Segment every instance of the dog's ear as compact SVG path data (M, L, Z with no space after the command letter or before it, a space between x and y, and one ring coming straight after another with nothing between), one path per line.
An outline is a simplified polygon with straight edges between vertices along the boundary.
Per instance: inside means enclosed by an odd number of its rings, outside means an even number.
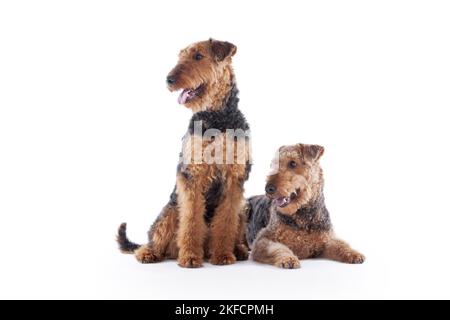
M314 161L316 161L320 159L324 152L324 147L323 147L319 145L308 145L300 144L301 148L303 149L303 153L305 156L306 157Z
M209 41L210 43L211 52L214 57L217 61L223 61L226 57L231 57L235 54L237 49L236 46L231 43L224 41L218 41L211 38Z

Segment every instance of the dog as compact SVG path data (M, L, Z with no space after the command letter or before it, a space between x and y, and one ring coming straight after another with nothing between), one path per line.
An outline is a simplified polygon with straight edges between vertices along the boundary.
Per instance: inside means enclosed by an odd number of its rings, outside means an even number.
M176 177L176 185L167 204L151 227L148 233L149 242L144 245L136 244L127 239L125 222L119 228L117 239L121 251L125 253L134 253L140 263L152 263L161 261L166 258L177 259L180 266L193 268L202 266L204 259L215 265L228 265L248 258L248 249L245 238L246 220L242 209L245 204L244 194L244 182L248 179L251 167L249 139L249 126L244 116L238 108L238 91L232 66L232 58L236 52L236 46L229 42L210 39L189 45L179 53L178 63L168 75L166 81L168 88L171 92L181 90L177 102L192 110L193 114L184 140ZM228 156L226 162L220 161L220 154Z
M353 249L346 243L336 237L333 231L328 211L325 205L323 190L324 183L323 172L319 161L324 152L324 148L318 145L296 144L280 148L271 165L272 170L267 179L267 183L265 187L266 195L255 196L248 199L245 210L249 221L247 232L247 239L251 246L251 258L258 262L274 265L278 267L291 269L300 267L300 259L321 257L346 263L356 264L363 263L365 258L362 254Z

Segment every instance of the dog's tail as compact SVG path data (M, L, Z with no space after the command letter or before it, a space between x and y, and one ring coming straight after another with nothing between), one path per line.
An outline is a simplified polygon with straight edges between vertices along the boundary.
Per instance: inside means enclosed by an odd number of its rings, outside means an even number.
M139 245L130 241L127 237L126 232L126 227L127 227L126 223L122 223L119 228L118 230L117 241L118 242L120 251L123 253L129 254L134 253L135 250L141 247L141 245Z

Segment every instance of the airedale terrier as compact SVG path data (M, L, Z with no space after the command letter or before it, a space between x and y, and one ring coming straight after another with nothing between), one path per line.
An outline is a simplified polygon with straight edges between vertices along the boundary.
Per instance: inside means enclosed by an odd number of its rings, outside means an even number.
M213 264L220 265L232 264L237 260L244 260L248 258L248 250L245 238L246 220L241 214L245 201L243 197L244 183L248 178L250 168L249 125L238 107L238 91L232 66L232 57L236 51L236 46L230 43L211 39L192 44L179 52L179 61L167 77L166 81L169 91L182 91L177 101L193 111L193 115L183 142L183 146L177 171L176 185L168 203L164 208L148 233L149 242L145 245L137 245L128 240L126 234L126 224L122 224L119 229L118 240L122 253L135 253L136 258L143 263L151 263L161 261L165 258L177 258L181 267L201 267L205 257ZM223 155L227 155L227 161L223 161ZM214 159L207 158L208 154Z
M259 262L271 264L283 268L300 268L300 259L321 257L347 263L362 263L365 259L363 255L353 249L346 243L335 236L332 227L328 211L325 205L323 191L324 182L322 168L318 162L324 151L323 147L316 145L297 144L280 148L272 163L272 173L267 177L266 195L250 197L247 202L247 213L249 220L247 236L249 243L253 243L251 254L252 259Z

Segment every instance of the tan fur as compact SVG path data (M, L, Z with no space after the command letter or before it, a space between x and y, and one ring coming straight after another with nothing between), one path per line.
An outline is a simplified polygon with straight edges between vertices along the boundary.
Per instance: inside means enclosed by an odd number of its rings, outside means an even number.
M181 251L178 258L180 266L197 267L201 265L203 256L208 256L212 264L222 265L235 263L236 259L235 252L239 254L241 261L246 254L245 245L236 245L238 239L244 240L242 233L244 220L239 218L239 214L242 210L243 203L243 181L245 174L245 164L219 164L209 165L202 163L200 164L188 164L183 167L183 172L189 173L189 179L179 173L177 180L177 187L180 204L180 229L178 235L178 245ZM210 226L209 234L207 234L206 226L203 219L203 213L205 209L203 194L214 180L221 176L224 180L224 195L216 210L215 215ZM185 140L183 154L194 154L191 149L193 146L195 137L189 135ZM223 146L222 153L225 158L227 150L225 135L220 135L213 141ZM239 157L237 145L238 141L232 144L235 160ZM210 147L210 142L204 142L202 146L203 150ZM208 244L203 246L204 240L208 239ZM248 157L249 150L247 147L245 156ZM206 247L209 252L204 252Z
M300 268L300 261L295 255L289 247L279 242L272 241L267 238L261 238L261 240L256 243L252 251L252 255L255 259L255 260L263 263L272 264L280 267L287 268Z
M152 236L152 243L154 248L159 256L164 256L167 251L167 249L170 245L173 240L173 238L177 231L178 227L178 214L176 209L171 207L165 208L166 212L166 218L161 220L158 225L158 226Z
M231 264L235 262L234 249L236 240L238 237L238 231L239 217L237 213L241 210L243 196L243 192L242 188L239 184L238 177L234 174L234 170L231 168L227 168L227 175L226 184L224 192L224 197L216 210L216 214L212 221L211 230L211 238L210 247L211 255L210 262L214 264Z
M142 246L134 252L136 258L139 262L144 263L152 263L162 261L163 258L156 253L152 247L145 245L143 246Z
M191 165L186 168L193 178L189 181L182 176L177 176L177 185L180 213L180 226L177 240L179 251L178 262L180 266L187 267L198 267L202 265L204 253L203 245L206 235L206 225L203 216L205 209L205 200L203 195L207 186L208 178L208 166L204 165Z
M232 52L222 61L218 61L211 51L211 40L194 43L180 51L178 64L171 72L171 74L179 74L179 80L175 86L171 86L169 89L174 91L183 88L195 88L202 84L205 85L204 93L200 99L196 99L184 105L189 108L194 112L209 110L217 110L222 106L222 102L230 90L232 85L232 80L234 76L233 70L231 64L231 58L236 51L236 47L231 48ZM198 53L202 54L205 57L200 61L193 63L191 58Z
M299 144L290 146L284 146L279 149L278 163L274 160L272 164L272 170L276 170L277 174L267 176L267 183L271 183L277 186L279 195L288 196L293 192L300 189L300 196L292 202L286 207L279 209L281 213L288 214L294 214L301 206L305 205L320 194L320 189L323 184L323 174L319 162L310 157L308 153L304 152L304 145ZM298 166L294 169L290 169L287 164L291 161L296 161Z
M346 243L336 238L332 229L322 222L323 215L328 215L324 204L315 211L312 220L307 220L303 217L298 215L299 209L306 208L307 213L309 203L316 203L317 199L323 199L323 175L319 163L319 159L323 152L323 147L299 144L294 146L282 147L279 151L280 160L272 162L272 171L267 180L269 184L276 186L276 194L269 195L274 198L280 197L288 197L293 191L299 194L290 204L283 208L272 205L269 225L260 231L254 243L252 251L252 258L256 261L273 265L284 268L296 268L300 266L299 259L321 257L347 263L362 263L365 259L363 255L353 249ZM282 222L279 217L280 213L292 218L300 227L296 228ZM308 229L308 225L322 223L318 229ZM296 161L297 165L294 169L289 167L289 161Z
M249 249L246 238L247 221L247 217L245 207L245 200L240 205L239 219L238 226L238 232L236 241L236 245L234 249L234 253L238 261L247 260L249 253Z
M158 221L153 228L154 230L151 236L150 243L141 247L134 252L137 260L142 263L152 263L162 261L165 257L172 258L176 258L178 254L178 249L176 248L174 239L178 228L178 213L175 207L166 206L163 210L165 213L164 218Z
M219 265L231 264L238 260L245 260L248 256L248 248L245 237L246 221L242 208L245 203L243 196L243 185L248 173L245 162L238 163L237 159L250 159L248 141L243 151L237 147L241 138L228 144L225 133L217 134L211 142L203 138L199 151L197 143L202 137L189 133L183 139L182 164L176 179L177 207L167 205L150 232L151 238L149 244L141 247L135 251L136 257L140 262L147 263L160 261L165 258L177 258L181 267L201 267L204 259L208 257L211 263ZM236 47L228 42L210 40L192 44L180 52L178 63L168 76L174 76L174 83L169 83L169 90L192 89L202 87L201 94L191 101L187 101L184 105L194 112L220 110L226 100L234 84L234 76L230 58L236 53ZM223 192L210 223L205 223L205 194L217 179L223 182ZM216 157L216 152L221 152L225 161L228 150L235 160L232 164L210 163L201 155L206 154ZM204 57L200 60L192 59L196 53ZM196 152L200 152L200 159L196 159Z
M350 247L347 243L341 240L337 239L332 239L328 241L323 252L321 256L325 258L346 263L356 264L363 263L365 259L363 255L358 252Z

